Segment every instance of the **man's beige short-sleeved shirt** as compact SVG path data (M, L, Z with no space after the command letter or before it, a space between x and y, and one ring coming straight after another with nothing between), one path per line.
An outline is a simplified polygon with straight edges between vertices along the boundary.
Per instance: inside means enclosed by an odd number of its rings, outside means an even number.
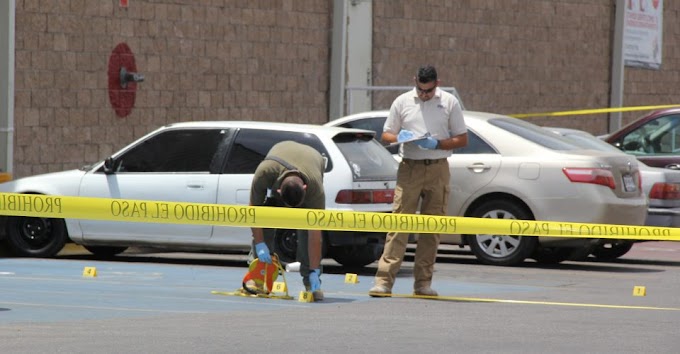
M417 138L428 133L437 140L447 139L467 132L460 103L454 95L437 88L434 96L429 101L421 101L415 89L402 94L393 102L383 130L396 135L403 129L412 131ZM451 150L433 150L423 149L414 143L404 143L400 150L404 158L420 160L421 159L433 159L446 158L451 155Z

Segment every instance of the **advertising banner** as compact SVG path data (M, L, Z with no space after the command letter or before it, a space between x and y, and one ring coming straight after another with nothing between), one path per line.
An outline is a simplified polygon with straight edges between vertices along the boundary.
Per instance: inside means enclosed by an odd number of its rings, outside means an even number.
M625 0L625 11L623 41L623 55L625 66L637 67L651 69L659 69L662 63L663 31L663 0Z

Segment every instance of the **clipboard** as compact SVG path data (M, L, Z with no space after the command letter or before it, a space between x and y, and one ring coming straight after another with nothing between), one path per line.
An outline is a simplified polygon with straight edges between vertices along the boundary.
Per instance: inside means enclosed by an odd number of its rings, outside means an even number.
M414 138L400 142L395 142L388 145L386 146L389 147L390 147L406 143L408 143L423 140L428 138L429 136L430 135L425 135L423 136Z

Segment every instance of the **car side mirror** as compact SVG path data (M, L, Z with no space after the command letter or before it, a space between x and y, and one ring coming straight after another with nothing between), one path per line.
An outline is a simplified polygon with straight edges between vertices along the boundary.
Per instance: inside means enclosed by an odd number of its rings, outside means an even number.
M104 173L107 174L113 174L115 171L115 162L113 158L111 157L107 157L104 162Z

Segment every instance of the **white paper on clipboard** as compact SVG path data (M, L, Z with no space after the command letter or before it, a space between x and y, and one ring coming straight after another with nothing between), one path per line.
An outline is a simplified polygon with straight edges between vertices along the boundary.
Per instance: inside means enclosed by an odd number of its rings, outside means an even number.
M386 146L389 147L396 146L396 145L413 142L426 139L430 136L428 135L424 135L424 136L412 138L411 139L400 142L395 142L388 145Z

